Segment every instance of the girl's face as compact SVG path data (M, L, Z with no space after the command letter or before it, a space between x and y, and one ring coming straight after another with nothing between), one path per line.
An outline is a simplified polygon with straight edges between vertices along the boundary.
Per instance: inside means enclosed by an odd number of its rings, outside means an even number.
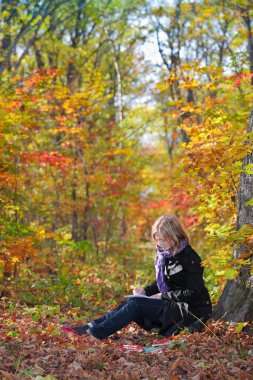
M172 248L175 244L173 240L167 238L166 240L162 239L162 237L158 235L160 234L155 233L154 238L157 248L164 250L164 251Z

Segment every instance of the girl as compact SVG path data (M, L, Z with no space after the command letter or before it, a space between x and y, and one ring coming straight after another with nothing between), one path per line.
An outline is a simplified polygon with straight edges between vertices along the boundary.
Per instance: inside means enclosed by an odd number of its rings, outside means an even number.
M71 332L80 335L89 334L98 339L105 339L133 321L145 330L149 331L154 328L158 328L160 334L166 337L178 334L180 330L187 326L191 332L201 331L205 323L210 316L212 307L208 292L204 285L203 276L203 268L201 265L201 259L189 244L189 240L187 235L176 216L172 215L163 215L156 221L152 227L152 235L156 248L156 257L155 262L156 280L150 285L143 288L135 288L133 292L136 296L121 304L115 309L109 312L100 318L94 320L86 325L75 327L62 326L62 329L66 332Z

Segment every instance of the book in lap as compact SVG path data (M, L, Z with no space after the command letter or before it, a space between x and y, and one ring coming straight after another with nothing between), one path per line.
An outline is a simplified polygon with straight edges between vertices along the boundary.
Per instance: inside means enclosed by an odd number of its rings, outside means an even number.
M151 298L149 296L138 294L135 295L133 294L129 295L125 295L124 298Z
M161 297L149 296L137 294L136 295L132 294L133 295L125 295L124 298L145 298L153 300L161 300Z

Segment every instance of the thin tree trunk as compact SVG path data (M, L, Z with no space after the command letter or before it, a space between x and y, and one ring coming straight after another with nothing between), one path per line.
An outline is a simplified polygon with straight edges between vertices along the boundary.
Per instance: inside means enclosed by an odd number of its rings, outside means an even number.
M77 182L76 163L77 159L77 155L76 153L75 157L73 173L72 190L72 199L73 203L72 216L72 238L74 241L78 241L78 214L76 208L77 204L76 203L77 196L76 198Z
M90 199L90 185L88 181L85 186L86 190L85 189L86 199L86 204L83 215L84 218L83 223L82 232L82 236L83 240L88 240L88 229L89 225L88 221L90 209L89 203ZM86 175L89 173L85 173Z
M245 24L247 31L247 44L250 65L250 71L253 75L253 39L251 26L251 22L249 10L249 6L248 8L240 8L241 15ZM253 85L253 77L252 75L251 81L252 87Z

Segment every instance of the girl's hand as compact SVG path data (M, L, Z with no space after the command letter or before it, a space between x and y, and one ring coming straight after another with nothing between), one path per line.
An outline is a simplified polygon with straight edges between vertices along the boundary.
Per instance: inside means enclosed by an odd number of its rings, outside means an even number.
M137 294L141 295L145 295L145 291L144 288L139 288L135 287L133 290L133 294L135 295L139 295Z
M151 298L158 299L162 299L162 293L159 293L155 294L149 297Z

